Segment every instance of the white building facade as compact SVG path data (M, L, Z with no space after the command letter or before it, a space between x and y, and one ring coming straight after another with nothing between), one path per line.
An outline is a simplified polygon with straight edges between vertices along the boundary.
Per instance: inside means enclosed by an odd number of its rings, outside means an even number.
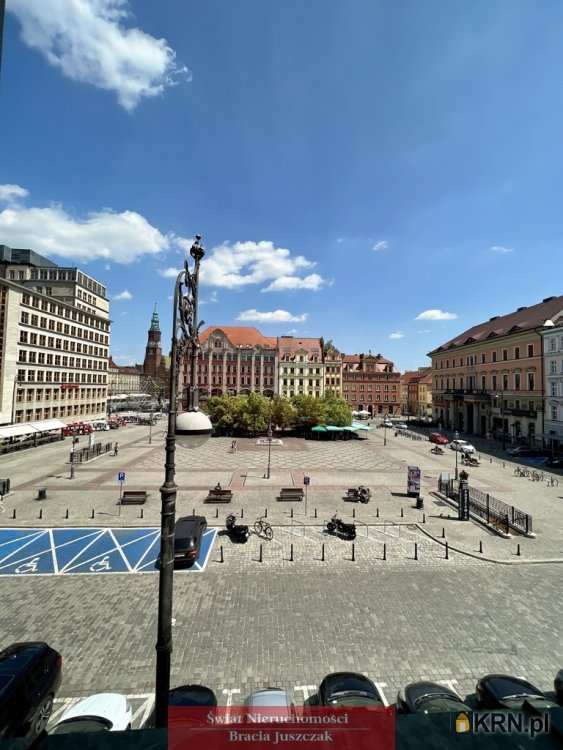
M554 321L554 326L545 326L542 331L544 363L544 413L545 417L544 432L546 445L556 450L563 450L563 317Z

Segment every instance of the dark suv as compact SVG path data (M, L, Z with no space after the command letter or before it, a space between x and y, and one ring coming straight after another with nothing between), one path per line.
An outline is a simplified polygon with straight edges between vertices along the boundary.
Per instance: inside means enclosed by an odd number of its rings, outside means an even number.
M177 520L175 528L174 549L174 566L192 565L199 556L202 538L207 528L207 522L205 517L194 515L182 517Z
M16 737L36 738L45 730L52 711L54 698L61 683L62 669L62 656L44 642L25 642L13 644L0 652L0 740Z

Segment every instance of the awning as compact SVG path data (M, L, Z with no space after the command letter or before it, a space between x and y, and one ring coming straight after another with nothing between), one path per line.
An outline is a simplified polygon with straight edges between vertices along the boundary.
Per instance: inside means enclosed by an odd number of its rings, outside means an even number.
M14 437L32 434L38 431L29 423L24 424L17 424L8 426L0 427L0 438L4 439Z
M48 420L45 420L27 423L31 426L37 430L37 431L42 432L54 430L61 429L65 427L65 423L60 420L56 419L52 419Z
M370 431L371 429L372 428L367 425L355 422L352 422L351 429L355 430Z

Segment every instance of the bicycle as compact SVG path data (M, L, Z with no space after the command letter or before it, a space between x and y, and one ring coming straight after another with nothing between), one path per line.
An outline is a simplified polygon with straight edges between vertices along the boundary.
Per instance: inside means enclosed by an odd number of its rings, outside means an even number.
M518 466L514 470L514 474L515 476L524 477L528 477L530 473L528 469L524 469Z
M254 531L257 536L270 542L273 538L273 531L272 527L268 522L264 520L266 517L260 517L255 521L254 526Z
M530 479L533 481L543 481L544 478L543 475L535 471L532 471L530 475Z
M546 485L550 487L558 487L559 485L559 480L554 477L550 476L546 481Z

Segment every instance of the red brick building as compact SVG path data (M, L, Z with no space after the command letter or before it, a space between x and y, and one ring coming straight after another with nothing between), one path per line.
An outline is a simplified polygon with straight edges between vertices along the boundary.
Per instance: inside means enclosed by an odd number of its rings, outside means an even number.
M352 410L358 411L365 410L373 415L400 414L400 373L395 371L393 362L379 355L366 354L343 355L342 374L342 383L343 397Z

